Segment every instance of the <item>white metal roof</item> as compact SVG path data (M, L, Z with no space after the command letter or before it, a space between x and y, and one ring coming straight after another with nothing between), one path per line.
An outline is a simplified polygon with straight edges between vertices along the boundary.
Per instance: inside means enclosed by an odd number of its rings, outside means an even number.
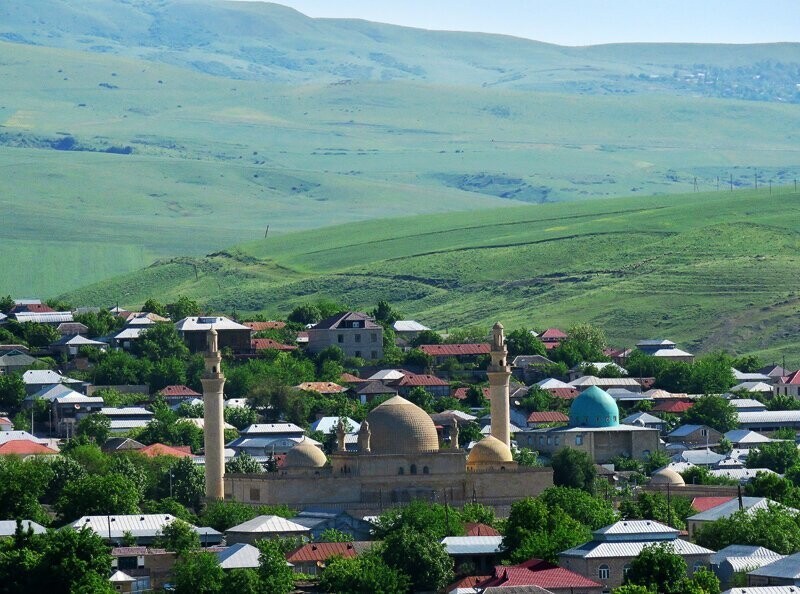
M660 534L671 535L676 538L680 532L669 526L653 520L622 520L594 531L593 534L606 536L623 535L629 536L633 535L654 534Z
M743 558L747 557L756 558L782 558L783 556L767 548L753 545L737 545L730 545L721 549L711 556L710 560L712 564L718 564L728 558L732 557Z
M796 553L773 562L751 572L747 575L761 576L773 578L788 579L792 579L796 580L800 579L800 553Z
M738 409L748 408L753 409L766 410L766 406L758 400L746 398L733 398L728 401L732 406Z
M392 325L393 329L397 332L419 332L429 330L431 329L413 320L398 320Z
M773 390L773 386L763 381L743 381L729 390L733 392L741 390L753 392L758 392L771 393Z
M800 594L800 587L796 586L760 586L756 587L752 587L732 588L721 593L723 594Z
M790 410L786 411L762 411L740 412L738 414L739 424L764 423L774 423L778 424L789 423L795 423L800 422L800 410Z
M730 516L739 511L739 499L735 498L727 502L704 511L686 518L691 521L713 521ZM751 513L761 509L766 509L771 505L777 506L792 511L796 511L764 497L742 497L742 504L744 509Z
M725 433L724 436L726 438L734 444L746 443L767 443L773 441L772 439L767 437L760 433L745 429L739 430L732 430Z
M77 380L63 376L60 374L52 370L29 370L23 373L22 379L25 384L39 384L43 385L65 383L82 383Z
M128 327L130 328L125 328L113 337L117 340L123 340L138 339L142 332L146 329L142 327Z
M0 445L1 445L9 441L22 440L45 444L45 440L42 440L36 437L32 434L26 431L18 430L13 431L0 431Z
M218 562L222 569L253 568L259 567L259 557L260 553L259 549L250 544L242 543L236 543L216 553Z
M135 582L136 579L121 571L117 570L110 576L109 581L113 583L131 582Z
M311 424L311 431L321 431L324 435L337 430L338 424L340 417L328 416L319 419ZM360 429L360 423L359 423L348 417L344 417L346 429L348 433L357 433Z
M75 530L87 527L103 538L121 538L125 532L129 532L136 537L150 537L155 536L161 532L163 528L172 523L176 518L169 514L132 514L128 515L113 515L83 516L71 524ZM209 528L202 528L206 533L219 535L221 533ZM195 531L200 531L198 527L192 526Z
M719 468L708 471L711 476L722 477L743 482L746 482L755 477L759 472L767 474L776 474L773 470L765 468Z
M570 382L567 387L600 386L598 387L609 386L616 386L614 387L626 386L641 389L641 384L632 378L601 378L593 376L582 376Z
M570 557L593 558L602 558L635 557L647 546L660 543L665 541L610 542L600 542L594 541L559 553L562 555ZM696 555L713 554L711 550L680 539L670 541L677 555Z
M502 549L503 536L462 536L460 537L447 537L441 540L449 555L488 554L499 553Z
M541 388L546 390L550 389L563 388L569 388L574 387L562 381L554 378L548 378L540 381L535 384Z
M29 322L53 324L58 323L73 322L73 314L70 312L47 312L43 313L27 312L20 312L13 314L15 318L19 323Z
M670 358L677 357L692 357L692 354L674 347L672 348L659 349L649 354L654 357Z
M230 528L225 532L242 533L280 533L303 532L309 532L308 528L299 524L282 517L273 515L262 515Z
M772 378L764 374L757 372L742 372L732 367L732 371L735 379L741 382L763 382L768 381Z
M104 407L99 411L106 416L121 418L119 417L142 416L153 417L154 413L142 407L131 406L129 407Z
M209 331L212 327L216 330L245 330L250 331L250 328L227 318L222 316L201 316L199 317L188 317L178 321L175 325L178 331Z
M638 412L627 417L621 421L624 424L635 424L639 425L656 424L664 424L663 420L648 413L644 412Z
M9 537L14 535L16 530L16 520L2 520L0 523L0 537ZM45 528L39 524L30 520L22 520L21 522L23 529L27 531L29 528L33 530L34 534L41 534L47 531Z
M394 380L403 378L405 375L405 373L399 370L395 369L384 369L386 370L381 370L372 375L366 379L373 380Z
M263 423L261 424L253 424L241 431L242 435L254 436L259 435L284 434L291 434L296 433L303 434L304 430L298 426L292 423Z

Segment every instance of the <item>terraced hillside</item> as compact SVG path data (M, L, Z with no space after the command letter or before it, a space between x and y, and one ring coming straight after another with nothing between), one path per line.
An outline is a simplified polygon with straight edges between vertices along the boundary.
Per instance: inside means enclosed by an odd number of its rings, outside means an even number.
M556 204L361 222L252 242L202 258L183 258L160 262L141 271L65 295L74 302L104 305L118 301L135 307L151 296L169 300L183 293L200 299L210 311L262 312L282 316L298 303L323 297L339 300L353 307L371 307L379 299L388 299L406 314L440 329L502 320L509 325L564 326L583 320L603 326L616 344L627 344L644 336L673 338L691 349L706 350L721 347L740 352L757 351L771 357L785 351L796 357L794 340L800 327L800 223L800 195L788 187L770 190L700 193L685 195Z

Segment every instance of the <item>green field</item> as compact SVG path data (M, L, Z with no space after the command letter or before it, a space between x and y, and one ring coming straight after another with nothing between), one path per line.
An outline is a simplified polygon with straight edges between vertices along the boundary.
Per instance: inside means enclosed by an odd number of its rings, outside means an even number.
M156 258L202 255L245 241L283 233L347 222L412 214L476 210L523 204L691 191L696 178L699 189L724 188L732 175L735 186L751 186L757 170L763 183L790 183L800 172L800 147L793 131L800 126L799 105L660 95L616 96L532 92L503 88L470 88L412 81L287 86L214 77L170 66L109 55L0 43L0 76L18 83L3 90L0 105L0 206L8 217L0 241L17 243L0 265L0 293L49 296L149 264ZM54 150L65 139L73 139L73 150ZM131 155L104 152L129 148Z
M795 331L800 323L800 234L800 195L788 187L770 190L701 193L673 196L622 198L360 222L247 243L206 258L181 258L153 265L142 271L67 294L75 303L105 305L117 302L135 307L151 296L169 301L182 293L199 299L208 310L286 314L295 304L324 297L338 300L352 307L366 308L385 298L407 315L440 330L501 319L507 326L566 326L584 320L603 326L615 344L624 345L645 337L668 337L695 351L722 348L738 352L758 352L768 357L796 356Z

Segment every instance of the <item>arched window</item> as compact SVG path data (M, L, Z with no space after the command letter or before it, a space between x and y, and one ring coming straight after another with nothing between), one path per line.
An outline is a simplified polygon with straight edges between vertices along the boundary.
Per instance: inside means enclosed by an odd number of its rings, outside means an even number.
M428 475L426 474L430 474L429 468L428 466L424 466L423 469L423 474Z
M626 564L623 568L623 574L626 578L627 577L629 570L630 572L631 566L630 564Z
M501 466L500 469L501 471L505 471L506 470L505 466Z
M403 467L399 467L398 470L398 475L403 475L404 473L404 469Z
M604 565L599 566L598 571L598 578L602 580L606 580L610 579L610 569L608 565L602 564Z
M417 474L417 468L415 464L412 464L410 467L410 474L415 475Z

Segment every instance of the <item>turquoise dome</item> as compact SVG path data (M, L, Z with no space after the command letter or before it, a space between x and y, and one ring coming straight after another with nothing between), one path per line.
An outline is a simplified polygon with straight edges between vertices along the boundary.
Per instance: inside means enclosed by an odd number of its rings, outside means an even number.
M579 395L573 402L570 409L570 427L589 427L598 428L619 426L619 410L616 401L606 392L596 386L591 386Z

